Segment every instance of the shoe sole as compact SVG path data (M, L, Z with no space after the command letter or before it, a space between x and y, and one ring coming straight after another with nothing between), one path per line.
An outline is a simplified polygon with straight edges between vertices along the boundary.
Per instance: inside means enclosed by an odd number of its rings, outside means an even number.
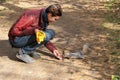
M34 59L30 61L27 61L21 58L19 54L16 54L16 57L22 61L24 61L26 63L32 63L36 61Z

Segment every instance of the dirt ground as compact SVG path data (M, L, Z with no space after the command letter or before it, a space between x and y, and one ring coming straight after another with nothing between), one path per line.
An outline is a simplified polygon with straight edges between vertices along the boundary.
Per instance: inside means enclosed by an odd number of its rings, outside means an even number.
M0 4L0 80L111 80L111 74L112 76L114 70L114 66L109 62L109 51L107 47L108 45L109 38L102 25L104 21L103 15L105 14L104 4L103 0L91 0L22 0L16 1L18 0L14 0L12 1L8 1L4 3L4 2ZM89 43L90 47L88 52L83 55L85 55L85 59L64 59L63 61L55 59L55 58L48 54L51 53L43 46L42 46L36 50L40 52L41 58L36 60L36 62L31 64L27 64L19 60L15 57L17 49L11 48L8 41L8 32L11 26L16 20L22 12L22 11L33 8L42 8L55 3L60 3L63 9L63 16L57 22L50 24L49 28L53 29L56 31L56 35L54 39L52 40L53 44L57 47L62 50L68 50L72 52L74 52L81 51L83 46L85 43Z

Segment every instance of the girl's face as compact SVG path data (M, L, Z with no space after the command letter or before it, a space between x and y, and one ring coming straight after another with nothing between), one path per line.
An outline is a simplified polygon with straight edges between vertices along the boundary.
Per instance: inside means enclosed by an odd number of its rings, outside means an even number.
M52 14L48 13L47 16L48 16L48 20L49 22L53 22L57 21L60 17L61 16L52 16Z

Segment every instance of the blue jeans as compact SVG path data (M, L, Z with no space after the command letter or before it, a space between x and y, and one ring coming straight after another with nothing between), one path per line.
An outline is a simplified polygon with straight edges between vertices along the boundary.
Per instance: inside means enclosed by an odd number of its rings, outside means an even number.
M21 48L23 52L24 53L28 53L35 50L37 48L44 44L45 44L52 39L53 39L54 35L55 37L55 32L51 29L47 29L43 32L45 32L46 36L45 40L39 44L37 43L36 39L36 35L32 35L19 37L16 37L14 41L13 40L9 40L12 46L16 48Z

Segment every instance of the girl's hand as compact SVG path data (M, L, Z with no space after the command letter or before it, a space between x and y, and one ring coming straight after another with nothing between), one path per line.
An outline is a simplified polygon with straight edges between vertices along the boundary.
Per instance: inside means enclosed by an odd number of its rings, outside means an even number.
M58 50L54 50L53 53L58 59L62 60L62 56L59 52Z
M39 29L35 29L35 33L41 30L39 30Z

